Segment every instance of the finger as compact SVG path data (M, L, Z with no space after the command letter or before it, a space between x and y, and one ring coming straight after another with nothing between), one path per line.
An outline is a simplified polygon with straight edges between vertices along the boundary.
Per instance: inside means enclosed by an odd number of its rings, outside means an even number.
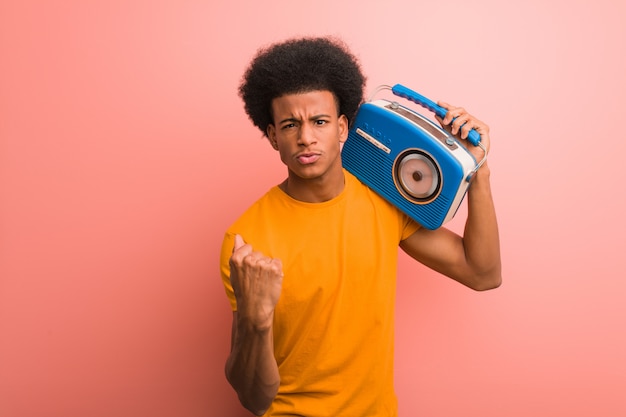
M275 270L279 273L281 277L284 275L282 262L280 259L274 258L272 260L272 264Z
M245 245L245 242L242 237L238 234L235 235L235 236L233 252Z
M468 114L457 118L463 120L463 124L459 128L459 133L462 139L466 139L472 129L476 131L479 135L483 136L487 134L489 129L487 125L482 122L474 117Z
M438 101L437 104L442 107L448 110L448 108L449 110L452 106L446 102L440 101Z
M471 117L466 113L461 113L455 117L450 125L450 130L453 135L456 135L460 133L462 128L468 125L469 123L471 126Z
M461 139L467 139L471 130L476 128L476 125L473 120L470 119L459 128L459 132Z
M440 101L436 103L441 107L447 110L445 117L442 119L438 117L437 118L439 122L443 125L448 125L453 120L454 116L451 112L451 111L455 107L446 102Z
M246 243L240 235L236 234L234 243L233 250L231 257L231 261L242 262L240 261L249 255L253 252L252 246Z

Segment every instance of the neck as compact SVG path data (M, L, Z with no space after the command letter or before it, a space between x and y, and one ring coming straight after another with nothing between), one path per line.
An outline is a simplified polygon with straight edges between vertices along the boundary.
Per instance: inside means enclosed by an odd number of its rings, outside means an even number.
M343 190L345 186L345 178L342 170L339 175L335 175L311 179L305 179L295 176L290 172L288 178L282 183L279 186L285 193L296 200L311 203L319 203L331 200L339 195Z

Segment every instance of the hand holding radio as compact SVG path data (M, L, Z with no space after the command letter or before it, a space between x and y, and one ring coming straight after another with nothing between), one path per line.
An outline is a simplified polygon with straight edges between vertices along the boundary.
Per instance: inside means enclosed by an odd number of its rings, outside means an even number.
M250 244L246 244L241 236L236 235L233 251L230 259L231 281L237 302L239 316L250 319L253 326L257 328L268 328L272 325L273 313L281 292L283 275L282 262L278 259L270 258L259 252L254 250Z
M459 139L467 140L474 145L477 146L479 142L485 147L484 151L475 149L472 147L466 147L474 156L479 161L489 150L490 146L489 127L484 123L468 113L463 107L455 107L440 100L437 104L445 111L443 118L436 113L436 118L445 130Z

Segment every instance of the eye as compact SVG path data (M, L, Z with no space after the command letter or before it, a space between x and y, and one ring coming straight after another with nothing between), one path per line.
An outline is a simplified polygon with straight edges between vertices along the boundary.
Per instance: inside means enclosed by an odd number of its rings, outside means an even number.
M327 120L319 119L315 121L315 124L318 125L324 125L329 122Z
M280 128L283 130L287 130L295 127L296 126L295 123L287 123L289 124L285 124Z

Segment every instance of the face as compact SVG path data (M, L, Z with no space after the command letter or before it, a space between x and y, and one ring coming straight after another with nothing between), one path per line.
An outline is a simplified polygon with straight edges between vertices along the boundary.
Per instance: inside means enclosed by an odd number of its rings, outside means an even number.
M274 123L268 127L267 133L272 146L279 151L282 162L288 167L290 181L322 180L329 177L339 176L343 179L340 154L341 150L341 144L347 139L348 131L347 117L338 115L338 106L332 93L328 91L313 91L304 93L284 95L273 100L272 105Z

